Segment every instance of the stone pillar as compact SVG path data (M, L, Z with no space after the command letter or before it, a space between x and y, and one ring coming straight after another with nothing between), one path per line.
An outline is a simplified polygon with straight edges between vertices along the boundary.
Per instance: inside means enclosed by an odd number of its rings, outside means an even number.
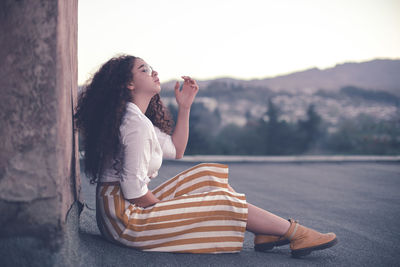
M0 122L0 259L0 266L8 255L4 255L10 246L17 250L22 246L26 245L25 257L39 248L53 255L65 245L66 220L69 212L79 201L80 185L78 147L78 135L73 133L73 110L77 97L77 0L1 0L0 5ZM51 260L47 260L43 266L51 264ZM18 242L14 240L31 240L28 242Z

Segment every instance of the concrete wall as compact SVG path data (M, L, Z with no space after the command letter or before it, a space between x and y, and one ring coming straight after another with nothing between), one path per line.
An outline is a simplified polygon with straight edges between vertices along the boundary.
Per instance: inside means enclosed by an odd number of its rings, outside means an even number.
M0 5L0 122L0 243L8 242L14 238L29 237L34 247L38 242L51 251L58 251L64 244L67 213L79 198L80 186L78 148L78 135L73 133L72 115L77 96L77 0L1 0Z

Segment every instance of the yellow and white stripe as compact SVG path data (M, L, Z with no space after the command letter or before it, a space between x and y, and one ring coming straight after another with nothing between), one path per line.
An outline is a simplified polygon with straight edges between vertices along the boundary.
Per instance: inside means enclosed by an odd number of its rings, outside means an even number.
M246 227L248 211L245 194L228 191L228 165L216 163L201 163L180 173L157 187L151 192L161 201L151 206L144 208L132 204L124 198L118 182L97 184L97 221L102 234L110 241L145 251L192 253L233 253L238 252L242 249Z

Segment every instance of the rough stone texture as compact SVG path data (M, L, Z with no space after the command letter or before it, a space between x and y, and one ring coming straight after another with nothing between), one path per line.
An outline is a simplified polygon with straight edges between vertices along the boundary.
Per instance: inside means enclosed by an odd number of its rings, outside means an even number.
M17 236L26 236L40 239L44 246L53 250L60 249L64 237L66 217L69 209L79 197L80 186L78 150L78 135L73 133L72 115L77 96L77 0L45 0L29 1L1 0L0 5L0 102L0 121L0 232L1 242Z
M36 267L55 266L59 267L84 266L89 266L82 263L87 253L82 253L80 249L81 248L79 234L78 224L80 207L78 206L78 202L74 202L74 203L68 212L63 239L62 245L58 251L49 250L47 244L41 239L28 236L23 236L9 237L0 239L0 267L12 267L16 266L21 267Z

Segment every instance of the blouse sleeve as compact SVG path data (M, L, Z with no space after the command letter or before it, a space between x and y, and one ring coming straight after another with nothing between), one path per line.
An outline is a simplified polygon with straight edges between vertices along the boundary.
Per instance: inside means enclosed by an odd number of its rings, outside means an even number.
M137 126L136 124L135 128L126 127L122 136L122 140L124 151L124 157L122 179L120 183L122 192L127 199L137 198L145 195L148 191L147 182L147 176L151 154L151 140L148 128L144 126Z
M176 149L174 144L173 143L171 135L165 133L161 131L158 127L154 126L155 131L159 142L163 152L163 158L168 159L175 159L176 157Z

